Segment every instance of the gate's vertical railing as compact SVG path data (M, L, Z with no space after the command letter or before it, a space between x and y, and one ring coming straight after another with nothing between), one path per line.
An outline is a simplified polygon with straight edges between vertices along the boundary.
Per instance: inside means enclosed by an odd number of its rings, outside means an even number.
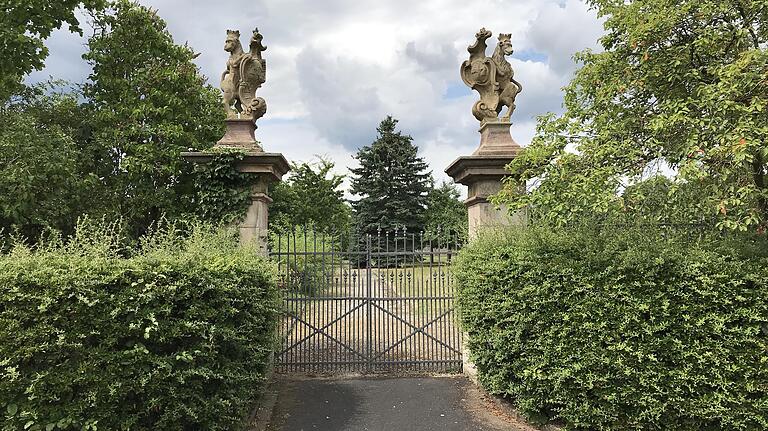
M371 237L369 233L366 237L366 288L366 320L367 326L366 349L367 364L366 365L366 371L371 373L373 359L372 352L372 344L373 340L372 331L373 326L372 319L372 271L371 248Z
M461 336L455 323L453 279L449 266L457 243L450 236L451 232L410 232L402 227L393 232L381 231L350 239L347 244L334 232L317 232L309 228L295 228L273 233L270 252L278 267L280 288L283 295L284 318L281 322L281 348L276 356L278 372L304 372L317 373L340 372L423 371L457 371L461 369Z

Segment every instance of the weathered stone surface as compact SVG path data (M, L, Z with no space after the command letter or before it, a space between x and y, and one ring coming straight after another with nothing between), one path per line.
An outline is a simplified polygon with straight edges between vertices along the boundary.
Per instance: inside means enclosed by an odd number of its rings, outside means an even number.
M241 160L235 167L239 172L261 174L266 175L268 183L279 182L286 173L290 170L290 166L286 158L280 153L252 152L246 152ZM184 159L193 163L203 164L209 162L215 157L215 153L211 152L182 152L181 154Z
M507 112L501 117L502 121L508 122L515 108L515 96L522 91L522 85L514 79L514 72L510 64L505 57L512 54L511 34L499 34L498 43L491 57L487 57L485 53L487 47L486 40L492 36L491 32L483 28L475 36L476 42L468 47L469 59L462 63L460 71L462 79L466 84L480 94L480 100L473 105L472 114L481 122L492 121L497 119L504 106L508 107Z
M521 148L514 140L511 136L510 131L511 122L498 120L483 122L479 130L481 136L480 145L473 155L513 156L517 155L520 152Z
M226 121L226 130L225 134L216 144L217 147L237 148L255 152L262 152L263 150L259 143L255 138L255 125L252 119L246 118L228 118Z
M240 40L240 32L236 30L228 30L224 48L230 54L226 70L222 73L221 84L225 109L229 118L249 117L254 122L266 113L266 103L264 99L255 95L256 91L266 81L266 61L262 57L262 52L268 49L262 44L263 36L255 28L249 44L250 52L244 52Z
M498 207L489 201L490 196L499 192L502 186L502 179L508 175L505 166L515 158L514 154L506 155L476 155L459 157L444 171L458 183L468 186L467 198L464 202L468 210L468 216L469 238L475 238L481 229L489 229L512 225L525 224L525 213L510 214L506 207Z
M242 222L239 227L240 238L240 242L244 244L250 243L255 244L259 247L260 252L266 256L268 252L267 246L268 242L268 214L269 204L273 201L268 195L268 180L266 176L259 175L256 183L252 186L250 198L251 198L251 203Z

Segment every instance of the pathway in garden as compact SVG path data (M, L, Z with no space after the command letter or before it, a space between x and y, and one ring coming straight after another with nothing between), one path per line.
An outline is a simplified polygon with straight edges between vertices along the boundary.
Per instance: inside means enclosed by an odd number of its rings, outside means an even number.
M268 430L273 431L436 431L534 431L535 429L505 414L464 377L443 377L367 379L362 378L332 379L280 380L275 382L278 394Z

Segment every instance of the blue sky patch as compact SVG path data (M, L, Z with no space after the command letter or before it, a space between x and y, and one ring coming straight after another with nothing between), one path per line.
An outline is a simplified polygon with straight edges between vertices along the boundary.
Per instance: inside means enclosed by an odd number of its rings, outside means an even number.
M471 94L471 89L462 82L458 81L447 82L447 87L442 99L447 100L460 98Z
M512 57L523 61L529 61L545 63L548 61L548 56L544 53L537 51L529 49L514 52Z

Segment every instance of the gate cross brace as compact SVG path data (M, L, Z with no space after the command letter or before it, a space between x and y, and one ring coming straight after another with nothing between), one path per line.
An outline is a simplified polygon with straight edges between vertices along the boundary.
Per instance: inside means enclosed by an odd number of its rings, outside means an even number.
M455 353L461 355L460 351L438 339L424 330L431 325L445 317L453 311L453 308L450 308L421 327L415 325L394 314L390 311L377 304L371 304L374 306L398 320L412 328L412 332L401 339L397 342L370 359L373 360L378 359L393 349L406 341L415 335L421 333Z
M306 336L280 352L279 355L282 355L295 348L313 337L314 335L319 334L326 337L349 351L362 358L367 360L366 356L348 346L341 341L326 333L325 330L337 322L341 320L366 304L365 300L342 315L320 328L317 327L311 324L299 317L294 313L287 313L289 316L313 330L312 334Z

